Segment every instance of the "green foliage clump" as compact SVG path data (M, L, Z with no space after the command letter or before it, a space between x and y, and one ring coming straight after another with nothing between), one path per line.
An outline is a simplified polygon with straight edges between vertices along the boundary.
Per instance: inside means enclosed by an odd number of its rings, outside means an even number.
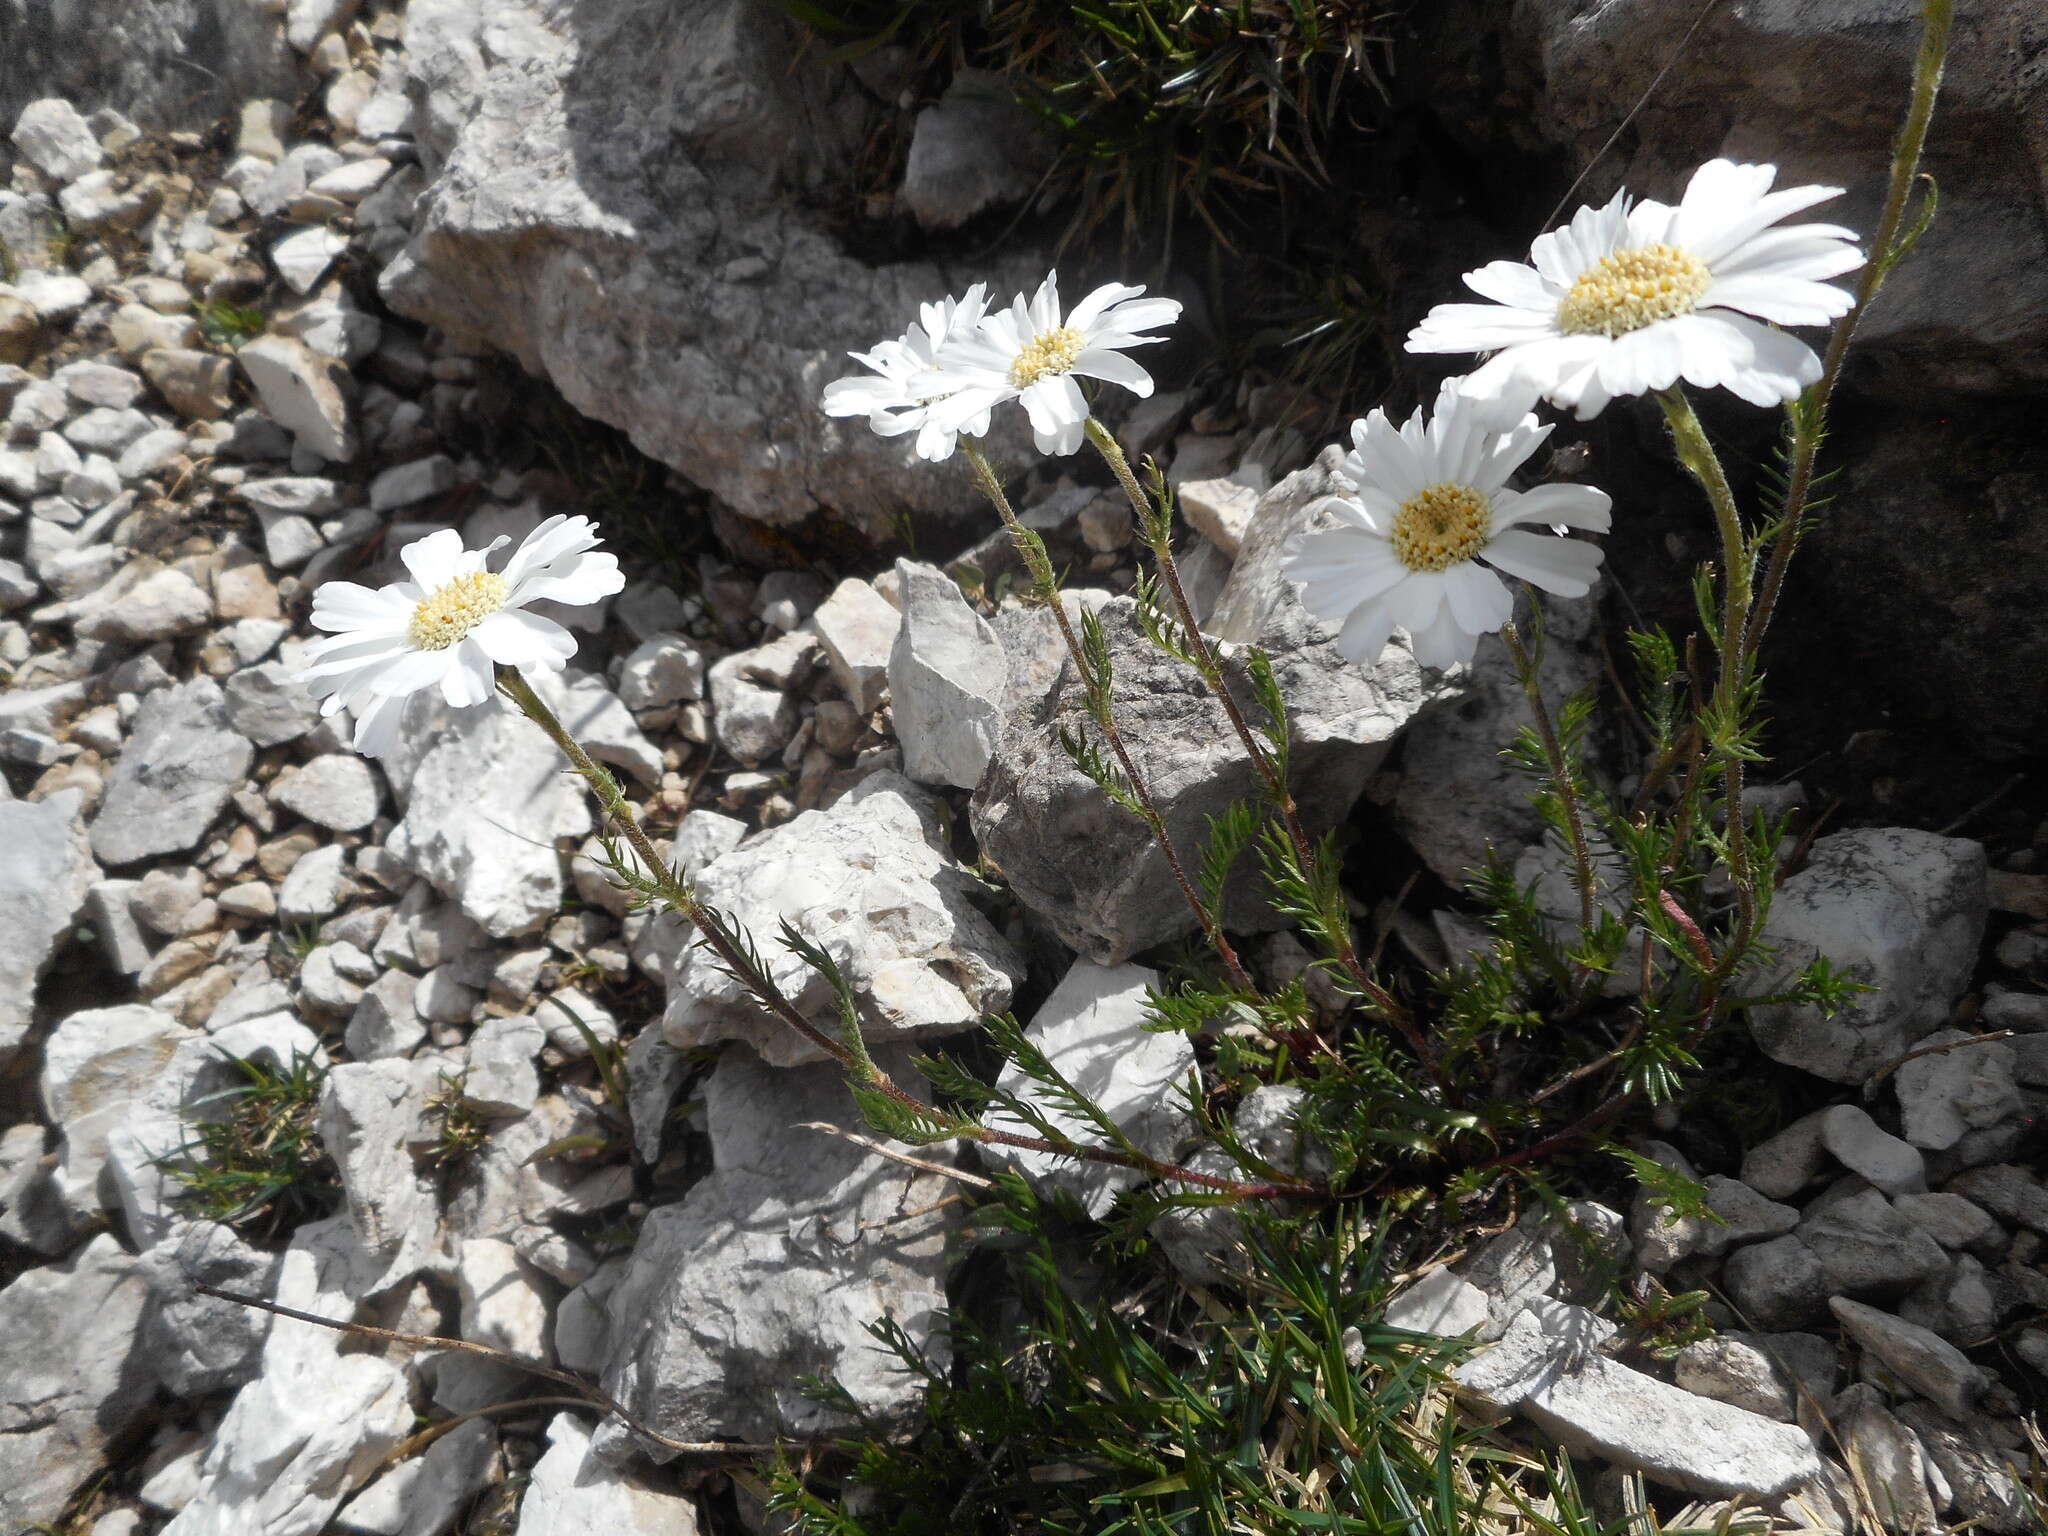
M235 347L262 334L267 324L264 314L256 307L222 299L205 302L197 308L196 315L202 336L211 343L218 346Z
M193 1104L194 1110L218 1109L214 1117L195 1120L185 1143L161 1165L184 1187L179 1202L192 1214L274 1238L332 1209L340 1193L339 1176L317 1133L316 1116L327 1069L315 1061L297 1054L285 1069L258 1059L224 1057L240 1081Z

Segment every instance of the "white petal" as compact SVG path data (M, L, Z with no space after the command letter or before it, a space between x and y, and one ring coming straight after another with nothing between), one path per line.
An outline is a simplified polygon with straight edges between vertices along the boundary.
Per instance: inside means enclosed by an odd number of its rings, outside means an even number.
M1514 600L1506 585L1492 572L1470 562L1450 567L1444 573L1446 598L1451 613L1459 627L1475 635L1498 631L1513 615Z
M1598 359L1598 380L1609 397L1635 396L1667 388L1680 378L1685 358L1683 341L1666 322L1659 321L1614 338Z
M625 582L614 555L608 551L581 554L556 561L523 577L513 585L507 596L506 607L513 608L537 601L552 601L575 606L589 605L622 590Z
M356 712L353 742L355 750L367 756L380 757L387 755L399 745L402 722L409 699L409 695L393 695L378 699Z
M450 660L441 678L441 692L450 707L465 708L481 703L490 698L495 686L495 669L489 656L477 642L473 631L444 653Z
M574 654L578 645L572 634L551 619L530 612L507 609L486 617L468 633L493 663L522 669L532 665L558 671Z
M1850 293L1828 284L1761 272L1716 278L1701 300L1702 307L1736 309L1779 325L1823 325L1848 312L1854 303Z
M1762 272L1821 281L1862 267L1864 254L1857 246L1855 233L1838 225L1802 224L1764 231L1712 266L1716 278Z
M409 622L413 605L387 588L373 589L345 581L328 581L316 590L310 621L314 627L329 631L368 629L402 628Z
M1419 629L1404 625L1409 631L1412 650L1418 662L1423 666L1439 670L1470 663L1476 651L1478 637L1460 626L1447 606L1431 621Z
M1752 404L1771 406L1791 400L1820 377L1821 365L1818 355L1801 339L1730 310L1701 311L1693 319L1718 328L1731 362L1721 385ZM1694 381L1689 367L1687 379Z
M1431 623L1445 601L1445 583L1443 573L1426 571L1411 571L1404 580L1388 591L1386 598L1393 621L1398 625L1413 632Z
M461 535L454 529L441 529L409 544L400 551L400 558L413 578L424 591L432 593L460 575L464 551Z
M1712 266L1736 252L1745 241L1783 219L1806 208L1841 195L1843 188L1813 185L1780 190L1760 198L1736 219L1716 222L1696 236L1689 234L1683 242L1686 248Z
M1099 286L1078 303L1066 320L1066 324L1085 333L1107 309L1123 300L1133 299L1145 292L1143 285L1130 285L1112 282Z
M1154 388L1153 380L1145 369L1123 353L1099 348L1091 348L1079 353L1072 366L1073 373L1121 385L1142 398L1150 396Z
M1559 290L1546 283L1541 274L1528 264L1506 260L1498 260L1463 275L1463 280L1467 286L1484 297L1503 305L1540 312L1547 316L1553 314L1561 295Z
M1336 638L1336 645L1341 655L1356 664L1369 667L1376 663L1391 637L1393 621L1384 602L1374 601L1360 604L1344 622Z
M1369 484L1382 491L1397 504L1403 503L1442 478L1433 473L1433 462L1426 462L1413 443L1395 429L1383 411L1375 410L1366 419L1365 439L1361 455Z
M1562 597L1582 597L1587 593L1604 554L1600 546L1585 541L1538 534L1517 527L1499 534L1486 546L1482 558L1497 569Z
M1034 382L1020 396L1030 417L1036 445L1043 454L1065 456L1077 451L1084 437L1084 425L1088 415L1086 403L1077 382L1068 374L1049 376Z
M526 536L507 563L502 573L512 590L517 591L525 577L542 572L549 566L595 548L599 541L594 525L588 517L557 514L544 520Z
M1555 306L1541 312L1495 304L1446 303L1435 306L1409 334L1405 350L1416 353L1487 351L1559 335L1555 322Z
M1100 329L1135 334L1174 324L1178 321L1183 307L1180 301L1157 296L1150 298L1128 300L1116 305L1099 317ZM1069 322L1085 332L1089 328L1077 318ZM1147 337L1146 341L1164 339Z
M1607 532L1611 525L1611 497L1604 491L1591 486L1563 482L1538 485L1524 492L1502 491L1495 500L1493 533L1521 524L1562 525L1594 532Z

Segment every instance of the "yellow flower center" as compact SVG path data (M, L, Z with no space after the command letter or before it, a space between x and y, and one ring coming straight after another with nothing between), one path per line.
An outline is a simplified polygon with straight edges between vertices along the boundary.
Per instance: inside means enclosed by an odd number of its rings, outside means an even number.
M1664 243L1612 253L1581 274L1559 305L1556 317L1559 328L1569 334L1601 334L1614 337L1658 321L1691 312L1713 281L1707 264L1688 251Z
M451 581L417 604L408 626L408 638L416 650L441 651L459 642L471 629L504 606L510 588L504 576L487 571L477 571Z
M1044 376L1063 374L1069 371L1086 345L1086 337L1070 325L1038 334L1019 352L1010 369L1009 380L1011 387L1021 390Z
M1439 572L1473 558L1486 544L1491 532L1491 501L1474 488L1452 481L1429 486L1402 504L1395 516L1391 540L1395 554L1410 570Z

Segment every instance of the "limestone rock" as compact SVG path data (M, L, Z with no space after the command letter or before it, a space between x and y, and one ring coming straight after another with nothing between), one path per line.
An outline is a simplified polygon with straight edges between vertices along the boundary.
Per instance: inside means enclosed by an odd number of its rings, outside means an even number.
M931 797L899 775L883 770L861 781L828 810L804 812L698 871L698 891L706 902L728 913L753 935L774 981L813 1023L830 1033L839 1029L835 1005L825 980L776 941L785 920L832 954L857 995L869 1043L951 1032L1007 1005L1022 962L969 900L974 882L947 854ZM819 1060L822 1054L788 1027L764 1019L758 1005L693 941L673 961L662 1033L680 1049L728 1039L746 1040L767 1061L784 1065Z
M1844 1103L1825 1110L1821 1123L1821 1144L1846 1167L1889 1195L1925 1188L1925 1160L1914 1146L1883 1131L1861 1107Z
M12 129L12 141L24 158L53 180L61 183L73 181L100 166L103 156L102 146L83 115L68 101L57 97L36 100L23 107Z
M947 1181L798 1126L804 1122L858 1123L835 1064L776 1069L743 1050L728 1048L703 1089L715 1170L678 1203L653 1210L609 1302L610 1358L602 1378L607 1391L660 1433L678 1439L762 1439L828 1433L845 1422L799 1391L803 1377L829 1372L881 1423L906 1423L920 1392L864 1325L888 1315L922 1348L944 1350L931 1330L944 1300ZM884 1050L877 1057L901 1084L918 1081L900 1052ZM629 1438L614 1424L600 1442L623 1451Z
M196 1220L173 1228L141 1258L151 1294L141 1322L139 1346L155 1375L172 1394L191 1399L243 1384L255 1375L271 1321L269 1313L198 1293L196 1283L247 1295L268 1296L276 1257L253 1249L225 1225Z
M901 192L901 200L924 229L955 229L984 211L1022 201L1035 191L1053 152L1042 126L1001 73L971 68L957 69L938 101L920 111L913 128Z
M80 792L67 788L39 802L0 799L0 845L7 853L0 861L0 1064L9 1060L22 1043L31 1022L36 985L45 967L75 926L98 876L83 822Z
M1961 1030L1940 1030L1922 1039L1915 1048L1946 1047L1902 1062L1893 1079L1903 1117L1905 1140L1914 1146L1938 1151L1953 1147L1971 1131L1986 1128L2022 1111L2023 1105L2015 1079L2016 1053L2010 1045L1978 1041L1975 1035Z
M155 689L144 698L128 742L110 777L104 800L91 828L92 852L104 863L117 866L197 846L233 791L242 787L254 754L250 742L231 726L221 688L210 678L201 676L177 685Z
M268 334L244 345L236 356L254 388L266 414L292 434L298 444L332 463L352 461L358 448L347 395L348 373L335 360L322 356L294 338Z
M516 1536L587 1536L594 1532L610 1532L617 1536L660 1533L664 1536L695 1536L699 1529L694 1500L648 1488L629 1472L615 1469L589 1458L591 1432L574 1412L561 1412L548 1424L548 1448L535 1465L521 1502Z
M1063 666L1049 695L1011 688L1000 742L971 807L976 835L1022 902L1049 924L1062 941L1100 964L1117 964L1138 951L1196 930L1197 922L1143 825L1109 800L1072 762L1056 739L1059 728L1094 735L1072 666ZM1223 641L1259 643L1269 654L1291 718L1295 798L1311 838L1343 817L1400 730L1429 704L1458 696L1459 683L1419 668L1403 645L1391 645L1371 672L1347 664L1300 606L1278 568L1280 547L1306 507L1333 486L1322 466L1290 476L1266 494L1209 627ZM1116 599L1100 610L1113 661L1117 721L1185 863L1206 839L1209 818L1254 795L1256 776L1222 709L1188 668L1159 651L1137 626L1129 599ZM1233 929L1282 927L1248 870L1241 873L1225 911ZM1248 716L1257 717L1238 654L1224 664Z
M1774 991L1817 956L1825 956L1843 973L1877 989L1853 996L1832 1018L1822 1018L1818 1010L1775 1005L1749 1010L1750 1027L1760 1047L1773 1059L1837 1082L1857 1083L1941 1025L1973 970L1986 918L1985 857L1982 844L1916 830L1893 828L1842 832L1817 840L1806 867L1785 881L1775 896L1759 942L1776 952L1770 964L1753 979L1762 992Z
M399 312L510 352L584 412L624 428L638 444L743 515L780 527L826 511L878 539L901 514L966 508L972 497L960 478L932 473L907 438L886 439L817 410L821 386L849 368L843 353L898 334L950 279L927 262L868 264L841 249L820 214L758 190L787 180L806 185L853 154L868 132L868 111L839 87L838 69L801 55L793 22L744 0L654 0L550 6L527 0L429 0L406 11L407 50L422 158L432 174L409 245L382 276L382 293ZM1029 257L984 272L998 294L1022 285Z
M118 1196L101 1188L110 1134L132 1114L135 1103L147 1097L170 1066L176 1051L195 1034L168 1015L146 1005L131 1004L75 1013L62 1020L46 1042L40 1091L44 1112L63 1135L58 1184L70 1209L87 1217L118 1207Z
M284 809L333 831L357 831L369 826L380 809L381 791L375 771L364 759L351 751L318 755L292 775L278 782L269 797Z
M564 774L560 753L539 729L513 711L490 704L450 714L442 728L424 734L426 749L414 772L391 771L405 813L385 844L402 865L427 879L491 936L504 939L536 928L560 909L562 888L561 861L553 846L557 838L580 837L592 829L591 814L581 789Z
M431 1172L415 1163L410 1146L421 1138L421 1121L426 1102L438 1084L431 1060L388 1059L339 1065L329 1071L321 1096L317 1123L321 1140L338 1168L347 1195L349 1224L368 1264L361 1294L371 1294L406 1281L434 1256L437 1233L437 1189Z
M347 1335L281 1318L274 1320L262 1350L260 1374L237 1394L206 1453L196 1494L164 1529L164 1536L317 1536L346 1496L369 1477L413 1424L405 1370L376 1354L342 1351ZM281 1260L274 1298L279 1304L328 1317L350 1318L355 1311L354 1268L360 1261L344 1217L301 1225Z
M1166 1160L1192 1128L1183 1089L1196 1069L1192 1042L1180 1032L1146 1032L1146 992L1160 981L1156 972L1137 965L1101 966L1078 959L1028 1024L1026 1034L1065 1078L1099 1105L1142 1150ZM1105 1216L1119 1193L1146 1181L1138 1170L1085 1162L1036 1151L989 1146L977 1149L992 1163L1016 1167L1035 1180L1072 1192L1092 1217ZM999 1076L1000 1087L1036 1105L1071 1137L1082 1144L1100 1144L1101 1132L1054 1104L1043 1102L1043 1091L1011 1064ZM1000 1129L1035 1135L1027 1125L1010 1123L998 1112L990 1122Z
M896 734L903 748L905 773L920 783L973 789L979 784L1002 730L1008 665L1003 647L990 625L968 605L955 582L937 567L900 559L896 564L902 610L887 654L887 675Z
M885 685L894 688L889 672L893 649L905 618L866 581L850 577L842 581L811 615L810 623L818 635L837 684L859 714L869 715L879 706ZM909 776L926 781L912 769Z
M0 1292L0 1336L9 1341L0 1359L0 1525L10 1530L57 1521L73 1492L102 1470L105 1453L148 1407L156 1384L133 1348L147 1288L136 1262L111 1235L102 1233L62 1264L27 1271Z

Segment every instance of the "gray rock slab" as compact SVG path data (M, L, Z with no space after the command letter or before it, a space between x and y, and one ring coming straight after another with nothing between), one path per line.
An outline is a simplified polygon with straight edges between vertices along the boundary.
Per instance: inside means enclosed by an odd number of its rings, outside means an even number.
M1158 985L1158 973L1138 965L1103 966L1077 959L1028 1024L1025 1033L1063 1077L1104 1110L1134 1143L1152 1157L1167 1159L1193 1128L1184 1090L1196 1072L1193 1044L1185 1034L1146 1031L1148 990ZM1119 1193L1147 1181L1140 1170L1076 1160L1047 1152L984 1145L977 1150L995 1165L1015 1167L1034 1180L1072 1193L1093 1218L1106 1215ZM1009 1063L998 1076L999 1087L1034 1105L1071 1138L1082 1145L1101 1145L1102 1131L1047 1099L1046 1091ZM1033 1136L1031 1128L995 1111L988 1122L996 1128Z
M1841 1164L1888 1194L1925 1189L1925 1160L1916 1147L1882 1130L1860 1106L1846 1104L1833 1106L1824 1112L1821 1123L1821 1143Z
M74 929L99 876L83 821L81 792L67 788L38 801L0 800L0 848L7 850L0 862L0 1063L8 1060L23 1042L32 1019L37 982L57 950Z
M892 651L905 618L866 581L848 577L812 612L809 622L818 635L833 676L845 696L862 715L870 714L879 706L884 688L894 686L889 673ZM924 780L914 770L910 776Z
M559 911L562 893L561 860L554 846L557 838L581 837L592 829L591 811L579 786L564 774L561 755L539 728L510 710L488 705L451 713L445 725L427 737L426 750L413 774L392 768L392 783L403 801L404 815L385 843L402 865L423 876L493 938L507 938L532 930Z
M2016 1079L2016 1054L2012 1046L1994 1041L1980 1041L1976 1035L1962 1030L1940 1030L1923 1038L1915 1049L1928 1052L1903 1062L1892 1078L1903 1121L1904 1139L1916 1147L1939 1151L1955 1146L1971 1131L1991 1127L2024 1109Z
M835 1065L771 1068L747 1051L728 1048L704 1088L715 1171L677 1203L653 1210L609 1303L610 1357L602 1379L607 1391L658 1432L677 1439L756 1439L829 1433L846 1422L798 1389L806 1375L833 1374L877 1423L906 1424L921 1400L917 1387L866 1331L866 1324L890 1316L919 1347L945 1352L932 1330L945 1300L946 1180L798 1126L811 1120L851 1126L860 1119ZM878 1057L900 1082L917 1081L899 1052ZM623 1452L630 1440L613 1425L609 1444Z
M142 1256L142 1270L149 1284L149 1299L142 1320L138 1346L158 1380L174 1395L190 1399L241 1386L256 1375L272 1315L257 1309L199 1293L194 1285L202 1284L246 1295L269 1296L278 1259L252 1247L228 1227L208 1220L178 1224Z
M269 797L283 809L332 831L353 832L369 826L381 808L382 790L374 767L352 751L319 755L273 786Z
M1777 1004L1749 1010L1750 1027L1761 1049L1773 1059L1837 1082L1858 1083L1944 1023L1975 965L1987 913L1984 849L1980 843L1910 829L1882 828L1836 833L1815 842L1807 866L1786 880L1775 896L1761 938L1774 957L1753 979L1764 992L1774 991L1815 958L1825 956L1842 973L1876 989L1853 997L1829 1019L1814 1009Z
M990 625L967 603L956 583L937 567L901 559L896 564L902 612L888 611L896 620L886 661L892 715L908 776L922 783L972 789L979 783L1002 732L1008 665L1003 647Z
M163 1536L318 1536L347 1495L366 1481L414 1424L406 1369L375 1354L341 1351L347 1335L281 1318L274 1320L262 1349L259 1373L233 1399L201 1464L198 1487L190 1501L163 1529ZM281 1260L273 1299L280 1304L325 1317L352 1318L357 1306L356 1274L363 1260L343 1217L300 1226Z
M651 1488L630 1472L596 1460L590 1455L591 1427L574 1412L558 1413L547 1427L548 1448L534 1466L521 1501L516 1536L585 1536L594 1532L609 1532L619 1536L659 1532L663 1536L696 1536L699 1526L694 1499Z
M1021 960L972 903L973 879L949 856L932 797L900 775L882 770L864 779L828 810L808 811L718 858L696 876L701 898L730 915L754 936L772 979L812 1023L831 1033L840 1027L830 988L820 975L776 940L782 922L789 922L832 954L854 990L870 1044L957 1031L1008 1005L1012 986L1024 974ZM718 966L711 952L663 923L664 942L685 943L671 963L663 1034L682 1050L721 1040L744 1040L766 1060L783 1065L822 1059L822 1053L790 1028L763 1018L759 1005Z
M57 1521L71 1495L103 1469L106 1453L147 1408L156 1384L134 1346L148 1288L137 1263L111 1235L102 1233L63 1263L27 1271L0 1292L0 1337L9 1341L0 1356L0 1525L10 1530Z
M408 244L381 276L380 290L397 311L512 355L555 384L578 410L626 429L638 444L745 517L783 527L826 513L878 540L905 514L926 525L977 504L963 476L932 472L908 438L879 438L862 422L826 418L816 404L824 383L854 368L843 352L895 337L956 279L929 261L867 263L841 245L822 214L758 190L848 159L867 138L870 114L845 98L838 69L792 55L787 19L742 0L640 0L559 7L514 0L432 0L407 14L406 52L424 163L434 170ZM978 271L999 294L1023 286L1034 257L1019 253ZM1021 419L1002 422L991 449L1001 457L1020 441Z
M109 778L105 796L91 829L92 852L103 863L117 866L197 847L234 790L242 787L254 755L251 743L231 725L221 687L204 676L153 691L145 696L126 745Z

